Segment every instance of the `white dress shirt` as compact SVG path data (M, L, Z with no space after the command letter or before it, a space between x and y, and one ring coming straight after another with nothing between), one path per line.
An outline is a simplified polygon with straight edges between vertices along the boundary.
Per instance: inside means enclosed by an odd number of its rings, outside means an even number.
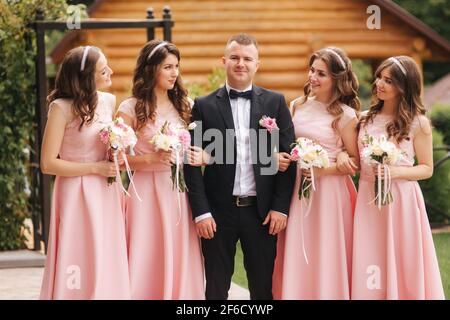
M256 186L252 162L251 161L250 132L249 128L250 126L250 118L251 100L240 97L236 99L230 99L230 103L232 112L236 138L236 169L234 182L233 195L236 196L256 196ZM230 89L237 90L226 84L226 88L229 94ZM252 89L252 85L251 85L242 91L247 91Z

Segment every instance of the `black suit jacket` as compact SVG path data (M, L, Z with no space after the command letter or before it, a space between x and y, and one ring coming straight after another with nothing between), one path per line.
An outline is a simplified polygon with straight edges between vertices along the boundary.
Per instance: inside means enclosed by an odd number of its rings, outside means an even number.
M224 163L214 163L206 166L203 175L200 167L195 167L188 165L184 165L184 172L188 190L188 195L194 218L210 211L215 218L223 212L229 212L232 206L232 196L236 166L236 138L225 138L227 129L233 133L234 127L232 112L227 90L225 86L206 96L196 99L192 111L192 121L196 122L197 126L192 133L193 137L203 136L204 132L209 129L218 129L224 138L222 145L224 152ZM256 138L251 139L252 151L256 145L262 146L267 145L267 150L273 150L271 143L276 134L271 134L259 125L259 121L264 115L276 119L279 129L279 142L276 146L279 152L289 152L291 143L295 140L294 128L291 117L284 98L281 94L253 85L253 92L250 115L250 129L260 130ZM271 209L287 214L289 213L290 202L296 174L295 163L291 164L288 170L283 173L279 172L271 175L263 175L261 171L264 167L269 167L269 164L263 164L258 154L257 160L253 165L257 196L257 208L260 216L263 220ZM193 138L191 144L206 148L211 141L197 141ZM225 161L226 157L235 159L228 164ZM227 154L226 150L233 150L233 155Z

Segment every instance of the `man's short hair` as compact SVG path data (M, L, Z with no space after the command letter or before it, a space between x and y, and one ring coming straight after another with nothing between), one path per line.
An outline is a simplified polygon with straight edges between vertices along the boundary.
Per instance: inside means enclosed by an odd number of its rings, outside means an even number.
M226 46L228 47L231 43L232 42L234 41L241 45L249 45L253 44L256 48L258 48L258 44L257 43L256 38L251 35L245 33L241 33L241 34L234 35L229 38Z

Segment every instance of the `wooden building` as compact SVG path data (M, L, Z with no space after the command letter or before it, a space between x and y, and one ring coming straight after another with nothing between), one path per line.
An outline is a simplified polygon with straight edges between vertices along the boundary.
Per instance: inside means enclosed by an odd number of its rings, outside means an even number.
M105 0L95 2L90 9L90 16L94 18L145 18L147 7L153 7L156 17L160 17L164 6L170 6L175 24L173 31L173 41L180 49L182 54L181 71L185 82L205 82L214 67L221 66L221 58L225 44L229 36L236 33L247 32L255 36L260 44L261 66L256 78L256 84L283 92L288 101L300 94L308 72L308 59L312 52L325 46L337 46L343 48L351 58L367 59L375 65L381 60L394 55L410 55L421 65L424 60L450 61L450 43L422 22L389 0L213 0L159 0L155 1L129 0ZM69 48L82 44L94 44L102 48L108 57L114 73L112 90L120 99L130 94L132 73L135 66L137 54L146 41L145 30L83 30L75 35L67 36L50 55L57 64ZM369 29L366 22L372 13L367 13L369 5L375 5L379 8L381 29Z

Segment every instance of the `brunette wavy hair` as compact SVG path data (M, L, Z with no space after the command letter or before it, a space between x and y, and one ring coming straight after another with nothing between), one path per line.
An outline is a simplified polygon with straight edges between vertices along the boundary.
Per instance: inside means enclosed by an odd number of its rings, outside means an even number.
M333 80L333 92L331 101L327 107L327 111L335 117L332 123L332 128L337 132L338 123L342 115L343 111L341 104L345 104L356 110L358 115L360 108L360 102L357 93L359 86L358 80L352 69L351 61L342 49L335 47L329 47L317 51L312 55L309 61L309 66L311 67L316 59L321 59L326 65L330 73ZM311 86L308 78L304 86L304 96L300 103L302 104L306 102L311 94ZM345 63L342 65L341 60ZM335 55L339 55L340 59Z
M407 56L396 56L395 58L403 67L406 74L404 74L401 68L395 63L393 59L389 58L382 62L375 72L375 80L372 89L372 100L371 105L368 111L360 120L358 124L358 129L367 124L373 122L373 118L382 110L384 104L383 100L378 99L376 92L377 92L376 83L381 77L381 72L387 68L389 68L391 78L394 85L399 91L400 97L400 101L398 106L397 113L394 120L386 124L386 129L389 138L393 137L399 144L403 140L409 140L409 134L412 122L417 115L426 115L426 109L423 104L421 99L422 81L422 77L419 68L414 60Z
M82 56L87 47L81 46L70 50L66 54L56 75L55 86L54 90L48 95L47 100L48 105L53 101L60 98L72 100L72 111L75 117L80 119L79 131L85 124L89 124L93 121L98 100L95 78L96 64L100 56L100 49L92 46L89 49L86 57L84 69L81 71Z
M149 57L155 47L163 42L159 40L151 40L141 49L134 72L133 81L132 95L137 101L135 106L135 110L137 121L137 130L141 129L149 121L155 121L156 109L156 97L154 91L157 81L157 76L160 68L163 62L169 54L174 54L180 62L180 53L177 47L171 43L167 43L159 48ZM191 115L191 110L188 98L188 92L183 86L180 74L176 80L174 87L168 91L168 96L181 118L185 123L189 123Z

